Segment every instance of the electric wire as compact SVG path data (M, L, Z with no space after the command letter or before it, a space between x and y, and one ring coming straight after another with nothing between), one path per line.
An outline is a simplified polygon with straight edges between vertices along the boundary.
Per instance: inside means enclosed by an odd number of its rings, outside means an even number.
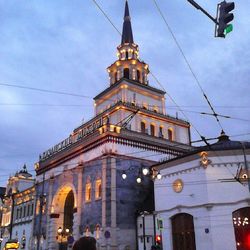
M183 49L181 48L180 44L177 39L175 35L167 21L156 0L152 0L154 3L159 13L167 27L167 28L175 42L189 69L191 73L199 87L204 97L210 108L212 112L214 117L215 117L217 122L222 130L223 130L223 128L220 121L218 117L218 113L216 113L213 107L206 94L205 93L204 89L203 89L199 80L191 66L191 65L188 60L184 53Z
M35 91L50 93L58 94L62 95L66 95L78 97L89 98L88 96L79 94L66 92L60 91L50 90L38 88L21 85L11 84L4 83L0 83L1 86L14 87L16 88L27 89Z

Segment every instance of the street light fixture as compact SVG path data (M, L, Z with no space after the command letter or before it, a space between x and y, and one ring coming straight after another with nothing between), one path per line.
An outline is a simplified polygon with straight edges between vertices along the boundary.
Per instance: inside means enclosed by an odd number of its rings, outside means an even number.
M60 237L59 244L59 250L62 250L63 249L62 244L63 246L63 238L65 238L69 235L70 231L70 229L66 228L65 230L61 227L59 227L57 231L58 236L58 240Z
M136 180L138 184L142 182L142 180L140 176L138 176Z
M149 170L148 168L143 168L142 173L144 173L142 174L146 176L147 174L148 176Z
M59 235L61 235L63 231L63 230L60 226L57 231Z
M162 178L162 174L161 176L160 172L158 172L156 178L157 176L158 181L159 180Z
M125 180L127 177L127 175L125 171L123 169L122 178Z
M151 180L158 179L159 181L162 177L162 174L161 176L160 171L156 171L154 168L142 167L136 167L132 166L125 170L122 170L122 172L121 176L123 180L127 179L128 175L126 174L131 171L136 172L138 169L138 176L136 177L136 181L138 184L142 183L143 179L144 176L148 176Z

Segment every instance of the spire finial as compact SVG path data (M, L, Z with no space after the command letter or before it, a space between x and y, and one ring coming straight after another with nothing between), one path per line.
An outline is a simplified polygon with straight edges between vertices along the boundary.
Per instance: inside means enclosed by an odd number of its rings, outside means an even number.
M132 28L131 24L131 20L130 16L129 11L128 1L126 0L125 2L125 6L124 19L123 26L122 39L121 44L128 43L134 43L133 38Z

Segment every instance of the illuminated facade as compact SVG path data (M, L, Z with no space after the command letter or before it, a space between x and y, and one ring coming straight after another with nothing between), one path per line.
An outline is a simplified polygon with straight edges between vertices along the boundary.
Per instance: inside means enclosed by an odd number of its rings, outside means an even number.
M37 193L44 212L39 209L35 217L34 228L34 249L67 249L73 241L83 235L93 235L97 240L99 249L122 250L127 249L136 250L136 218L139 212L146 210L153 211L153 183L150 177L142 177L142 169L147 168L164 157L169 159L190 151L189 123L166 114L165 103L165 92L150 86L147 78L149 71L148 65L139 59L139 48L134 42L127 0L126 1L122 40L118 48L118 60L108 67L108 71L110 82L108 87L94 98L95 117L74 130L69 137L41 154L39 161L36 165L37 177Z
M15 176L10 177L7 184L6 192L5 196L3 200L2 211L3 211L1 223L1 227L2 239L1 250L4 247L6 242L10 240L15 240L20 243L20 249L25 249L27 250L31 248L30 244L32 239L33 215L34 207L35 193L34 180L31 174L28 173L25 164L23 169L15 174Z
M190 153L162 163L154 167L162 172L162 180L155 180L155 206L157 219L162 219L163 223L162 237L164 250L200 249L205 250L243 250L250 249L250 182L249 178L250 174L250 142L244 142L232 141L223 132L217 142L209 146L201 147Z

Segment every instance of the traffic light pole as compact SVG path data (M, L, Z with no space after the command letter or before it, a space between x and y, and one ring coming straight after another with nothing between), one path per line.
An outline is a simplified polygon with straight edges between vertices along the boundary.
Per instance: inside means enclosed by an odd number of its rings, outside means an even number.
M197 3L193 0L187 0L190 4L194 6L194 7L202 12L212 20L215 24L219 24L217 20L215 20L217 19L213 17L205 10Z

